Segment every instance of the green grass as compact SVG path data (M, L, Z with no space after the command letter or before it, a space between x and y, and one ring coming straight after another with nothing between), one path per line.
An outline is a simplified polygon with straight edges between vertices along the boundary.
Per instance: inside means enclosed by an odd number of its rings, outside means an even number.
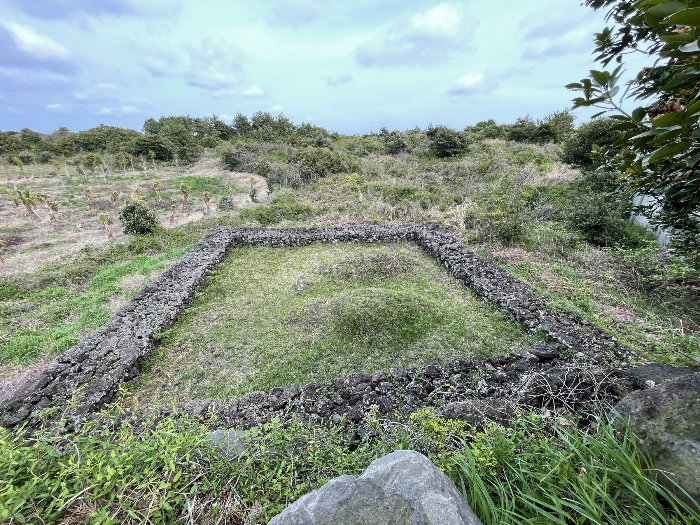
M0 310L3 314L0 320L0 364L25 365L42 356L59 354L79 342L82 337L106 323L111 314L107 306L111 300L129 301L136 290L123 291L124 279L140 275L147 281L164 269L164 263L180 257L184 252L184 248L174 248L164 249L158 244L162 252L154 255L139 254L130 256L123 262L109 262L111 257L117 258L123 250L106 253L102 250L96 258L90 257L87 251L84 257L92 261L103 259L103 264L84 268L79 256L74 264L54 269L53 284L35 287L30 284L24 287L11 282L0 282ZM90 273L84 284L78 279L71 279L82 275L81 268ZM59 268L68 272L68 278L58 273ZM136 251L145 238L138 238Z
M376 246L351 244L310 246L290 249L238 248L232 252L207 283L203 291L170 331L165 334L161 346L134 388L134 403L231 395L298 382L326 381L355 371L371 372L396 366L408 368L446 362L454 358L502 354L525 347L530 340L519 325L508 320L504 314L474 296L417 247L407 244ZM301 292L295 291L297 277L303 274L306 288Z
M700 519L700 507L691 507L657 482L656 475L631 433L623 431L618 439L609 424L600 423L582 430L533 415L515 422L509 429L494 424L481 431L421 411L400 420L375 420L369 423L373 430L358 441L340 427L308 426L293 420L285 424L275 420L243 433L244 450L234 457L226 457L207 443L208 428L191 420L167 420L137 428L124 425L116 431L90 422L80 433L60 436L41 432L30 441L0 429L0 485L0 521L15 523L136 523L173 524L221 522L263 524L289 504L334 477L344 474L358 475L374 460L399 448L421 451L454 480L484 525L558 524L693 525Z

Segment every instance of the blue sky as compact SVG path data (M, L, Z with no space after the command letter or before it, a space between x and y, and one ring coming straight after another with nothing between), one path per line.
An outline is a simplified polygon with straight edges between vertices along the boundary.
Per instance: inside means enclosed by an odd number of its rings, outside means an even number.
M306 121L348 134L440 124L458 128L491 118L503 124L528 114L537 119L568 106L573 95L562 86L580 79L593 67L593 34L604 27L603 13L581 6L579 0L465 0L459 2L432 0L260 0L254 3L235 0L0 0L0 130L28 127L45 133L64 125L75 131L102 123L140 129L145 118L183 114L202 116L215 114L229 122L237 112L250 115L257 111L282 112L296 123ZM579 123L589 114L578 112Z

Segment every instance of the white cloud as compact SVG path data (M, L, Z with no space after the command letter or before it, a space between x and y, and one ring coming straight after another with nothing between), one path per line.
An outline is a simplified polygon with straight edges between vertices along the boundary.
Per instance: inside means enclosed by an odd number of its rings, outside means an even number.
M113 108L103 107L96 112L97 115L112 115L113 111L114 111Z
M446 33L458 33L461 17L457 9L447 3L443 3L425 12L416 14L412 18L413 25L418 30L424 30L429 32Z
M473 31L478 23L476 19L467 19L456 6L448 3L442 3L432 8L415 14L390 28L384 36L371 39L356 49L356 57L359 63L364 66L429 65L443 61L455 52L469 48Z
M265 94L263 90L259 87L257 85L253 85L253 86L247 89L243 90L242 94L247 97L255 98L259 98L264 96Z
M271 108L271 111L276 112L281 112L283 108L281 108L283 107L278 105Z
M72 94L76 100L89 100L113 98L118 94L118 87L112 84L106 83L100 83L80 92L76 91Z
M22 25L14 22L2 22L2 24L10 33L16 45L19 49L32 56L41 59L54 59L63 61L70 59L70 53L68 49L46 36L38 33L31 27Z
M471 73L460 77L454 85L447 90L447 94L451 95L454 101L472 95L480 95L490 93L498 87L498 83L491 77L487 78L481 73Z
M48 104L46 107L47 110L54 111L58 111L64 108L63 107L61 104Z
M141 111L138 107L130 105L122 105L120 108L122 112L127 113L140 113Z

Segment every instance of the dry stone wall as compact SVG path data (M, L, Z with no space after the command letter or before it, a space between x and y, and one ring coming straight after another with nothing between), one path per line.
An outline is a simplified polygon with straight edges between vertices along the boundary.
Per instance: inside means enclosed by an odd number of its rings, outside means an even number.
M42 374L21 386L12 397L0 403L0 425L11 428L26 424L31 427L40 425L43 421L61 418L66 421L68 430L115 398L121 383L137 376L143 363L156 343L157 334L169 328L203 285L206 277L225 257L228 251L238 246L292 247L318 243L415 241L451 272L453 276L475 291L479 296L503 308L530 331L543 331L549 338L550 346L539 349L542 355L564 353L585 361L618 364L635 354L610 335L575 315L556 315L548 310L542 298L524 283L510 276L502 269L472 253L454 238L433 225L362 225L332 228L292 229L246 229L214 228L176 264L137 294L132 302L113 316L104 327L94 332L52 362Z

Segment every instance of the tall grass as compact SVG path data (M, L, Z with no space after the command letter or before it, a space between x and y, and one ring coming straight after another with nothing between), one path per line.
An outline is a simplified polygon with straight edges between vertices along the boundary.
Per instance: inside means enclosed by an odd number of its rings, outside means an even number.
M529 419L527 434L530 444L520 450L498 471L484 469L480 449L467 446L454 458L459 485L469 503L485 525L518 524L553 524L564 525L579 524L644 525L700 524L700 505L691 503L688 494L677 486L672 490L659 481L660 477L628 428L618 434L609 423L599 421L591 431L583 431L572 426L557 425L554 437L537 442L542 434L541 423Z

